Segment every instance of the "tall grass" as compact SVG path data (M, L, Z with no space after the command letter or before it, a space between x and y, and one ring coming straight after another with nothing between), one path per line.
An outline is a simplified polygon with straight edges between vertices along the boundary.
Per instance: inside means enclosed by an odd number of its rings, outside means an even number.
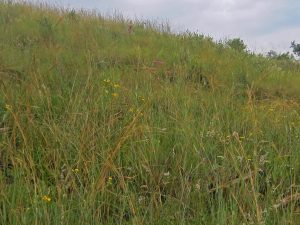
M14 4L8 2L0 4L0 210L0 224L7 224L273 224L299 224L300 146L300 112L299 97L300 69L298 63L271 60L250 53L238 52L223 45L214 43L209 37L189 33L178 35L171 34L168 27L137 21L133 25L133 32L127 32L130 22L121 17L104 18L94 13L72 11L45 6L38 7L27 4Z

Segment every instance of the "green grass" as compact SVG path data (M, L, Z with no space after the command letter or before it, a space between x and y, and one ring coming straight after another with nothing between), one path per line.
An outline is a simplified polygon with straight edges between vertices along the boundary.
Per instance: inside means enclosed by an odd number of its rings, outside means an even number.
M135 21L132 34L128 32L129 22L117 15L107 19L93 13L68 11L47 6L33 6L26 4L0 3L0 224L219 224L299 224L300 218L299 194L300 190L300 64L295 62L272 60L254 54L236 51L220 43L214 43L211 38L189 33L178 35L170 34L168 26L147 22L145 28L142 21Z

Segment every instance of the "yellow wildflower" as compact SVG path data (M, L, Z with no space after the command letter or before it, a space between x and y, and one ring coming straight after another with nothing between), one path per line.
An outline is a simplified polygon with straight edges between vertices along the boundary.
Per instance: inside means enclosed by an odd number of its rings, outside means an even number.
M120 88L120 86L121 85L117 84L112 85L115 87L113 88Z
M112 82L108 79L104 79L103 82L108 83Z
M75 173L78 173L79 171L79 169L77 168L71 170Z
M12 110L12 106L7 104L6 103L5 108L6 110L11 111Z
M142 111L139 109L137 109L136 112L138 114L141 116L143 115Z
M112 184L113 178L111 176L109 177L108 178L107 184L110 185Z
M114 97L118 97L118 93L112 93L113 98Z
M51 203L51 198L49 196L45 195L42 197L42 200L49 203L50 201Z

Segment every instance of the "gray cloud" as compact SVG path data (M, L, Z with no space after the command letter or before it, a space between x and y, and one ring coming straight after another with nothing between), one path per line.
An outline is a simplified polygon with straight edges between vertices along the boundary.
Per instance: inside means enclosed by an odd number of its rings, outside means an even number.
M84 0L49 0L45 2L72 7L81 8L96 9L103 13L109 12L111 13L115 10L123 13L125 17L165 21L168 20L174 31L182 31L189 30L207 34L217 39L240 37L245 40L252 50L261 51L265 51L272 49L283 51L287 51L291 41L300 37L300 1L296 0L187 0L183 1L177 0ZM282 47L284 42L286 47Z

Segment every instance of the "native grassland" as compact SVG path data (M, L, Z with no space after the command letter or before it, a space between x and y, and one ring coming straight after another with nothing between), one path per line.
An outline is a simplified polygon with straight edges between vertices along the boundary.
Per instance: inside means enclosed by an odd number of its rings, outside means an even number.
M116 15L106 19L94 13L69 11L46 6L40 7L21 4L0 3L0 224L211 224L299 224L300 218L299 202L300 196L300 65L293 62L267 59L261 56L234 50L221 43L214 43L209 37L188 33L177 35L171 34L167 25L136 21L132 25L120 16Z

